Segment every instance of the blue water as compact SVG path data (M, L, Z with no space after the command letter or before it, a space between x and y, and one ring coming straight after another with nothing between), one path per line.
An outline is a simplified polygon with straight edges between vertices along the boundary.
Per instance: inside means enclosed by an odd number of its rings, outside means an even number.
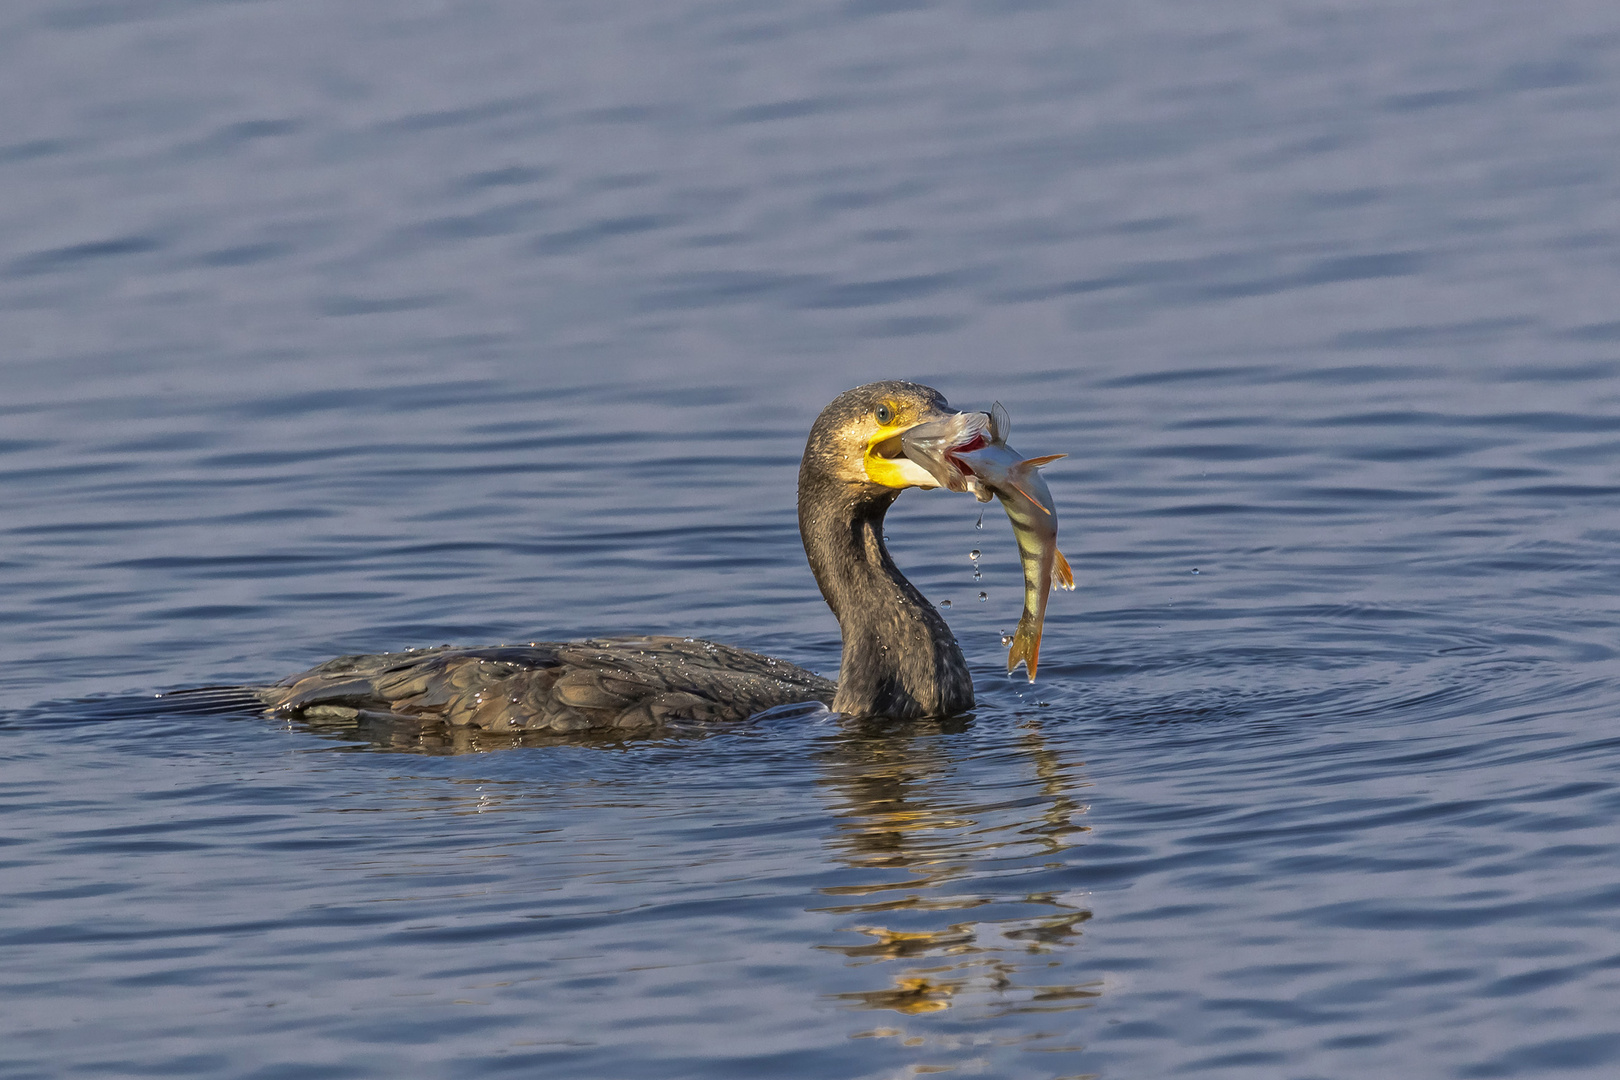
M1620 1070L1620 480L1620 10L1596 4L974 3L366 3L17 0L0 20L0 1076L893 1078L944 1071L1009 1078L1610 1077ZM981 707L970 718L906 725L776 716L701 737L551 748L377 738L156 701L161 689L269 681L341 652L640 631L706 635L835 673L839 639L797 546L792 485L809 422L839 390L885 376L924 380L962 407L1008 406L1023 451L1072 455L1047 469L1080 590L1053 597L1037 684L1001 671L1022 588L1006 520L950 493L907 493L889 517L896 559L951 621L974 667Z

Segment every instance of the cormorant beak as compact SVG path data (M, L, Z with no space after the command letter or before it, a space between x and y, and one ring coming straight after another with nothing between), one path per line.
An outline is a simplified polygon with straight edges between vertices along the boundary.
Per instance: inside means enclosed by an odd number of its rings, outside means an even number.
M881 427L868 439L864 462L866 475L874 482L887 487L898 489L913 487L928 489L940 487L940 483L932 474L905 455L902 444L902 436L908 431L921 424L944 420L956 414L948 411L936 410L920 416L908 416L904 422Z

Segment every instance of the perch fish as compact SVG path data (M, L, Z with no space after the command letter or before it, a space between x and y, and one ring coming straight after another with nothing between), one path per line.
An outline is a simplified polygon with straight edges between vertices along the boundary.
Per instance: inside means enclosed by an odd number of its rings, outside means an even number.
M1050 491L1038 468L1068 455L1060 454L1024 458L1006 444L1011 421L999 402L990 413L966 412L911 428L902 438L903 452L951 491L971 492L981 502L987 502L993 494L999 499L1013 527L1025 580L1024 607L1008 653L1008 673L1024 662L1030 682L1035 680L1045 611L1053 584L1072 591L1075 582L1068 562L1056 546L1058 519Z

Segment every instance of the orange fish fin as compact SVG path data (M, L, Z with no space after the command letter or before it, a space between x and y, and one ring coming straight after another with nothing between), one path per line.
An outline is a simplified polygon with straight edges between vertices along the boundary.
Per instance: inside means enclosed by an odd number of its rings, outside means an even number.
M1038 662L1041 633L1041 628L1027 617L1021 619L1015 632L1008 656L1007 670L1010 675L1021 661L1025 665L1029 681L1034 682Z
M1038 467L1069 456L1067 453L1060 453L1034 457L1026 459L1020 463L1020 467Z
M1054 583L1066 590L1072 591L1075 587L1075 582L1072 570L1066 558L1061 552L1054 549Z
M1027 499L1050 517L1053 512L1045 506L1037 499L1016 482L1011 485Z

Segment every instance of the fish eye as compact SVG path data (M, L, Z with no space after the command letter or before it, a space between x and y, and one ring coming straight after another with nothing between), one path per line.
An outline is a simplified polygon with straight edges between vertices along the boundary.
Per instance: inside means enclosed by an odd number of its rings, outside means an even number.
M889 404L884 403L877 405L873 411L874 417L880 425L886 426L890 424L894 417L893 410Z

